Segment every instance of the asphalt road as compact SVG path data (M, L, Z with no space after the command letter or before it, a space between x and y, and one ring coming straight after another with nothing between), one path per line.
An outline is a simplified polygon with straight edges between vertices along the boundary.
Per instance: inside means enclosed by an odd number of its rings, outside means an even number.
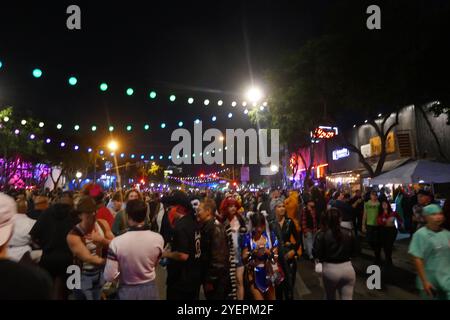
M411 259L407 253L409 243L410 239L406 238L396 241L393 254L393 262L394 266L388 269L384 267L381 268L381 290L375 289L369 290L366 283L369 276L366 272L368 266L371 265L374 257L372 252L368 246L364 241L361 242L362 250L361 254L351 261L355 269L357 277L355 286L353 299L358 300L416 300L420 298L415 287L415 278L414 267ZM324 292L321 276L314 271L314 263L300 258L298 264L297 275L294 296L295 300L319 300L324 299ZM166 272L160 265L157 269L157 282L160 293L160 299L165 299L165 288ZM202 293L200 299L204 299Z

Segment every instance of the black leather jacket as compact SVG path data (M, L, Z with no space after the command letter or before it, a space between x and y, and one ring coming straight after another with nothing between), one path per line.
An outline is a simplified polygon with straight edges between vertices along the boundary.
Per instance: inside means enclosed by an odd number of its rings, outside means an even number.
M331 230L319 231L316 236L313 247L313 256L321 262L336 263L341 263L346 262L351 260L351 257L355 256L359 252L359 247L352 230L341 227L341 239L339 242L333 235Z
M201 228L201 249L202 275L203 283L211 283L216 284L219 282L224 284L228 281L229 275L229 254L227 238L223 225L218 222L217 223L214 218L205 223Z
M276 219L270 224L270 228L275 234L280 243L279 248L279 253L283 255L283 256L291 250L295 251L297 256L297 252L301 244L300 240L300 236L296 229L293 221L289 218L286 217L282 228Z

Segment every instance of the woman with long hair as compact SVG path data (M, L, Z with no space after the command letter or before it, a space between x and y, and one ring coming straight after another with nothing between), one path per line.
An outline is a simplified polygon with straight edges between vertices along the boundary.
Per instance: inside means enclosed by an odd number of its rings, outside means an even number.
M230 260L230 293L228 298L235 300L244 300L244 285L243 281L244 269L241 252L241 246L244 236L248 230L244 217L237 212L241 207L237 200L233 196L229 196L222 201L220 209L220 221L222 221L227 235Z
M278 241L274 233L269 231L267 222L265 216L261 213L253 213L250 217L251 226L250 232L245 235L243 244L242 255L244 263L247 267L247 280L249 284L249 290L254 300L275 300L275 286L278 285L277 280L280 270L276 270L278 257ZM275 270L272 266L276 266Z
M403 222L401 218L397 213L393 211L390 204L386 199L381 202L380 211L377 220L380 231L380 242L385 254L386 263L388 266L392 266L392 251L393 247L397 234L397 228L395 224L396 219L399 227Z
M277 300L282 300L283 298L287 300L293 300L293 294L297 269L297 251L301 245L299 233L296 230L294 222L287 216L284 202L280 199L275 206L275 212L276 220L271 223L271 229L275 234L279 242L279 260L285 275L285 280L280 285L276 287L276 296Z
M327 300L336 300L336 291L338 291L341 300L352 300L354 287L356 278L355 272L351 262L351 258L357 251L357 244L352 230L341 226L341 214L339 210L335 208L331 208L326 211L321 219L321 227L316 236L313 248L313 255L323 266L322 276Z

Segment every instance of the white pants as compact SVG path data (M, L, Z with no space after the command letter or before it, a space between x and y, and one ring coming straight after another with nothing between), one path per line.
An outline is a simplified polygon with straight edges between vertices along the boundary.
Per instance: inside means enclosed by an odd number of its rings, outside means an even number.
M323 271L322 276L327 300L336 300L336 291L338 291L341 300L352 300L353 296L353 292L356 279L356 275L353 267L350 261L342 263L323 263Z

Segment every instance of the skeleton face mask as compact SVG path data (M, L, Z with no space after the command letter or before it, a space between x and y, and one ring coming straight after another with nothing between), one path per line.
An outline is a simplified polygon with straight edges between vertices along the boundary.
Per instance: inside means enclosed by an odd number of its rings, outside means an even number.
M195 211L195 214L197 214L199 205L200 205L200 200L198 199L193 199L191 202L191 204Z

